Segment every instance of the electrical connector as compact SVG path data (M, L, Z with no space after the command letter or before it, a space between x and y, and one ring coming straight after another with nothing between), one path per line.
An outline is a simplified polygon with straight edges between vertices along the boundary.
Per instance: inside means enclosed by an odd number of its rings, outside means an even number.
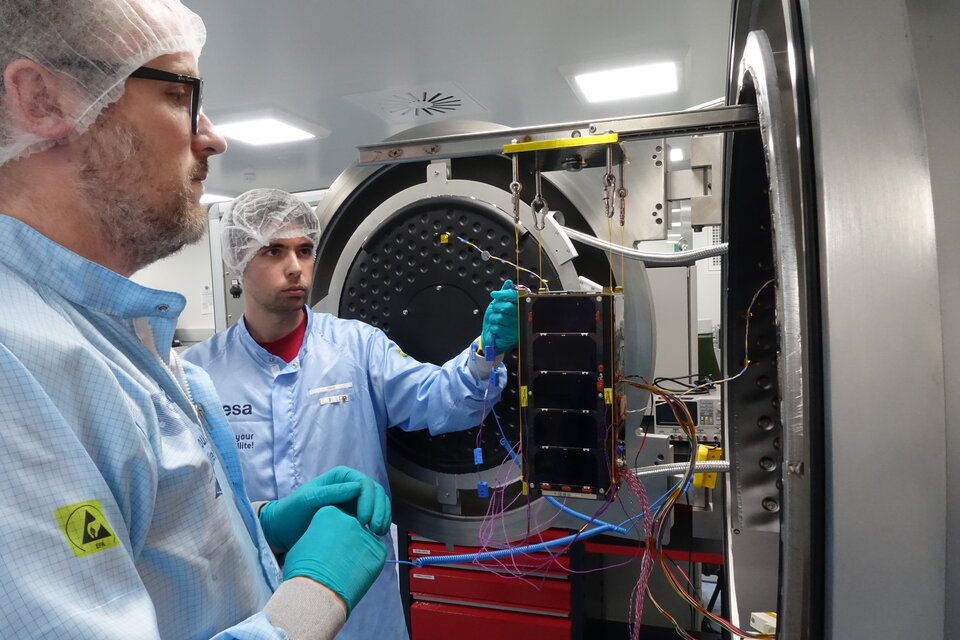
M765 634L776 634L777 622L777 614L774 612L752 612L750 618L750 624L758 633Z
M474 464L479 465L483 464L483 453L482 448L478 447L473 450Z
M720 460L722 455L722 448L713 446L697 445L696 460L701 461ZM712 472L708 473L700 473L694 474L692 484L696 487L701 487L713 489L716 488L717 478L717 473Z
M485 498L489 497L489 489L487 481L477 481L477 491L478 497Z

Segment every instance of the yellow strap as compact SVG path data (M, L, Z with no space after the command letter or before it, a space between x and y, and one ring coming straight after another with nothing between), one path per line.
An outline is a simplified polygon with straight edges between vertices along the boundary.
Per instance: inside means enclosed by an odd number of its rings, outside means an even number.
M619 139L618 134L613 133L599 135L574 138L568 138L506 144L503 148L503 153L508 154L561 148L586 146L617 143Z

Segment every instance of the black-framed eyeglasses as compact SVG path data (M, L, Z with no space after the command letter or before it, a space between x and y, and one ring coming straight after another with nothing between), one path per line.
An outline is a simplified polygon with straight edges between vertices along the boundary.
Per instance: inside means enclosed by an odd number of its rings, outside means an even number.
M134 78L149 79L186 84L192 86L191 105L191 132L194 136L198 133L200 112L202 101L201 95L203 82L201 78L161 70L148 67L139 67L129 75Z

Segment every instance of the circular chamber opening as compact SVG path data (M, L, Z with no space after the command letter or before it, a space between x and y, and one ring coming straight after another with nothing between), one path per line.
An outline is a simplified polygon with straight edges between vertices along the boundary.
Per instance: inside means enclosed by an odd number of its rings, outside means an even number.
M342 288L362 294L377 286L380 294L367 296L367 303L341 303L340 317L365 321L384 330L407 354L421 361L442 364L470 345L479 336L490 293L509 279L535 290L540 287L537 278L496 259L518 261L512 225L500 215L492 215L489 207L460 198L440 197L419 201L400 209L383 222L362 246L349 269ZM515 351L510 352L506 360L509 381L501 399L482 424L468 430L432 436L425 430L405 432L399 429L388 429L387 438L391 456L398 456L428 470L452 474L468 473L498 467L509 454L500 440L505 436L512 446L519 438ZM549 260L542 262L534 235L526 233L519 243L519 264L544 266L540 278L557 283L560 277ZM378 257L394 246L404 246L403 250L392 253L402 266L390 285L366 275ZM474 448L482 448L483 463L474 464Z
M806 86L788 84L792 71L779 64L774 52L788 47L779 25L771 30L755 29L744 34L736 103L757 105L760 129L733 133L728 137L724 233L729 249L724 278L725 375L735 377L724 385L725 438L732 467L727 476L727 563L738 570L728 575L728 588L741 613L778 608L778 635L801 638L817 616L821 558L822 482L807 465L820 466L822 439L820 380L817 287L816 211L813 192L812 141L803 93L795 101L789 92ZM771 47L770 35L779 40Z
M754 501L753 509L748 509L751 524L762 529L779 530L779 518L773 511L762 508L763 499L771 493L776 494L775 479L761 469L757 461L767 456L777 457L772 441L783 430L779 412L770 412L771 403L778 397L780 384L775 362L779 335L775 306L776 279L771 218L770 185L761 130L740 131L732 136L728 190L728 206L723 235L731 247L726 264L725 336L726 372L730 377L743 369L745 360L749 359L749 367L743 375L725 384L725 400L728 414L733 424L756 424L762 427L747 434L732 430L729 437L732 455L753 461L750 468L737 475L737 481L746 493L745 499ZM748 75L740 94L740 104L756 104L756 93Z

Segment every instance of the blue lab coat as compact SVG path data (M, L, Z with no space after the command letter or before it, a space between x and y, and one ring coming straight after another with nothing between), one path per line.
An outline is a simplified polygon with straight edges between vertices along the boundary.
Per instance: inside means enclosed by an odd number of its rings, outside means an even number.
M204 368L213 380L235 435L248 495L252 501L276 499L285 496L314 477L340 464L365 472L389 490L385 461L387 428L395 426L405 430L429 429L433 435L475 427L498 399L507 377L502 363L496 386L489 384L490 364L474 356L470 347L442 366L417 361L406 354L380 330L356 320L346 320L307 309L307 326L299 355L287 364L255 343L242 318L226 331L186 350L183 358ZM337 639L403 640L407 637L394 564L389 564L353 612ZM387 540L388 558L394 559L392 540Z

